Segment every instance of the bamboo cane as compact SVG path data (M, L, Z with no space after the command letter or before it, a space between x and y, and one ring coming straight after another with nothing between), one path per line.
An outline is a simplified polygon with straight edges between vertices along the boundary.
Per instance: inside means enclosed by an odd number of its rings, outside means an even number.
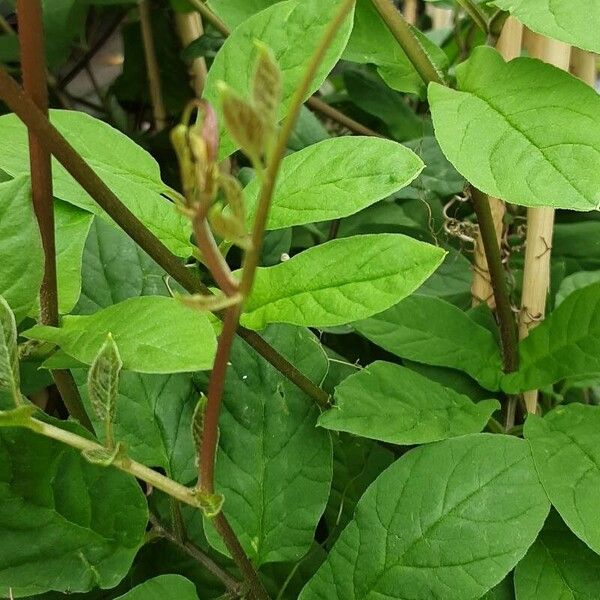
M596 86L597 75L596 62L597 56L590 52L573 47L571 55L571 73L581 79L592 87Z
M527 215L527 229L525 263L523 281L523 287L519 325L519 333L520 339L526 338L528 334L545 316L546 300L550 282L550 261L555 209L544 207L528 208ZM532 56L564 70L569 70L571 48L567 44L534 33L530 39ZM524 394L525 403L528 412L535 413L537 409L538 390L531 390Z
M196 12L179 13L179 11L176 15L176 24L181 43L184 48L197 39L203 34L203 27L200 14ZM200 56L193 59L189 66L189 73L191 80L192 87L197 98L201 98L203 91L207 73L206 63L204 57Z
M404 0L403 11L403 15L406 21L410 24L415 25L417 20L418 4L418 0Z

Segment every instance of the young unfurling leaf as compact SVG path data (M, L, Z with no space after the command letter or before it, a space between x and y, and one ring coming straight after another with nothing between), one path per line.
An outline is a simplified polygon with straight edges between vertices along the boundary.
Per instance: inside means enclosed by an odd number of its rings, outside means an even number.
M92 450L83 450L81 454L89 463L101 466L111 466L116 459L125 454L125 449L121 442L119 442L112 448L100 448Z
M118 393L119 374L123 364L121 360L117 346L109 332L106 340L100 349L90 368L88 375L88 388L90 400L96 414L105 424L106 437L105 443L108 449L113 449L112 426L116 410L116 404Z
M267 45L257 40L254 44L258 51L258 59L256 64L253 82L252 96L254 105L262 115L264 120L268 127L274 128L277 122L277 113L279 105L281 101L282 79L280 70L276 62L272 52Z
M21 403L21 398L19 389L20 384L16 321L13 313L5 299L0 295L0 390L7 390L11 395L16 406Z
M207 397L202 393L194 410L191 424L192 436L196 450L200 448L202 444L203 431L204 427L204 417L207 401ZM197 451L196 461L198 464L198 453Z

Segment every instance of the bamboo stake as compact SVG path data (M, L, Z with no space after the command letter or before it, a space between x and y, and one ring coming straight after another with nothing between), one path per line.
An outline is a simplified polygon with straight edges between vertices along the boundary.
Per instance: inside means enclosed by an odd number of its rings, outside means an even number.
M481 237L479 234L476 240L474 262L474 276L471 289L473 306L486 301L491 308L495 309L495 301L487 262ZM507 62L520 55L523 30L521 23L510 16L505 23L496 45L497 49ZM503 236L503 220L506 211L504 201L490 196L490 205L497 237L499 244Z
M186 48L191 43L202 36L203 32L203 27L201 17L198 12L191 12L183 13L177 12L175 17L177 30L183 47ZM207 69L204 57L200 56L193 59L189 66L189 71L192 87L197 98L201 99L207 74Z
M417 20L418 6L418 0L404 0L403 10L403 14L406 21L410 24L415 25Z
M519 322L519 333L520 339L527 337L529 331L533 328L545 317L546 299L550 283L550 261L555 209L544 207L528 208L527 215L527 228L526 249L521 308ZM537 34L533 34L531 47L533 56L564 70L569 70L571 48L567 44ZM537 411L538 390L532 390L524 393L525 404L528 412L533 413Z
M151 25L151 11L150 0L140 0L139 5L139 11L143 45L147 71L150 96L155 127L157 131L164 129L167 124L167 117L161 88L160 77Z
M590 52L573 47L571 55L571 73L585 82L595 89L597 78L596 62L597 56Z
M453 20L453 15L452 10L437 7L432 5L428 5L428 14L430 15L432 22L432 29L437 30L446 28L452 26Z

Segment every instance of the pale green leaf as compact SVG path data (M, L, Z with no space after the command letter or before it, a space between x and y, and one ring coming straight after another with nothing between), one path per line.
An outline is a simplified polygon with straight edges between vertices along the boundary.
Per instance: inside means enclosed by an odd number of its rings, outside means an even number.
M346 432L369 438L401 445L421 444L470 433L477 433L483 430L493 413L501 407L497 400L485 400L476 404L467 397L426 378L404 367L382 361L378 361L346 379L335 388L335 405L320 416L318 424L329 429Z
M0 293L11 307L18 323L37 306L39 291L43 275L43 253L39 231L31 202L31 188L29 176L20 176L11 181L0 183L0 255L2 259L2 267L0 271ZM0 154L7 145L3 143L0 147Z
M393 141L371 137L347 136L326 140L294 153L283 160L275 189L268 221L267 229L279 229L349 216L408 185L423 170L424 164L412 151ZM249 220L254 220L261 180L255 177L245 189Z
M173 205L160 195L169 188L161 181L158 163L145 151L126 136L109 125L82 112L54 110L50 114L52 123L81 155L97 174L129 209L175 254L185 257L189 256L192 248L190 242L191 227L187 219L176 211ZM0 147L0 168L13 176L29 173L29 161L27 131L23 123L13 114L0 116L0 126L3 136L3 143ZM53 192L56 197L84 209L108 218L93 200L57 161L53 159Z
M446 156L466 179L485 193L525 206L549 206L579 210L594 210L600 205L600 123L597 118L600 108L600 99L593 89L575 77L555 67L530 58L518 58L506 64L495 50L488 47L477 47L468 61L457 67L458 91L434 83L429 86L429 97L436 136Z
M580 289L569 295L564 302L530 333L519 345L520 365L518 372L503 376L502 387L506 392L513 393L534 389L559 381L567 377L595 375L600 373L600 282Z
M64 314L69 313L76 304L80 296L82 281L82 264L84 248L93 218L92 214L85 210L80 209L68 203L56 200L54 204L57 275L59 313Z
M37 594L52 590L74 592L86 592L96 587L113 588L127 573L139 548L144 540L147 521L147 508L144 494L134 478L114 469L103 468L89 464L78 451L24 429L1 429L0 435L0 587L5 590L11 587L15 597ZM76 433L85 435L85 430L71 423L65 426Z
M60 328L38 325L23 333L26 337L55 343L68 355L86 364L91 363L110 332L119 348L124 369L145 373L174 373L210 369L216 349L215 333L206 315L187 308L175 299L160 297L143 297L129 299L89 315L81 316L64 316Z
M320 327L344 324L373 315L387 308L414 291L441 263L445 254L443 250L402 235L390 234L377 234L338 239L311 248L276 266L258 269L251 296L245 305L242 324L254 329L260 329L270 322L282 322L305 326Z
M113 426L114 438L124 443L131 458L147 465L164 469L168 476L185 485L192 483L196 479L195 453L190 424L194 407L199 396L190 374L154 375L123 371L120 375L117 403L118 407ZM74 373L85 406L99 439L105 444L105 428L92 409L87 389L85 372L77 369Z
M0 391L8 391L13 401L18 402L20 399L20 381L19 360L17 338L17 329L14 314L3 296L0 295Z
M88 391L92 406L99 420L104 422L113 423L115 415L119 383L119 374L122 367L122 363L118 348L113 339L111 334L109 334L92 363L88 375ZM107 440L107 443L112 444L112 440Z
M136 586L128 592L119 596L114 600L198 600L195 584L188 579L180 575L160 575L144 582Z
M283 95L278 118L283 118L289 109L292 97L305 72L307 63L339 6L337 0L290 0L276 4L249 18L233 31L217 54L209 71L205 91L205 98L213 104L217 110L222 129L220 156L225 157L237 149L224 130L217 83L223 81L244 98L249 98L254 68L258 53L254 41L259 40L271 49L282 73L283 81ZM338 32L320 64L309 91L307 97L317 90L338 60L347 42L352 24L351 14Z
M600 596L600 557L572 534L557 514L552 511L540 535L525 557L515 568L515 586L518 600L597 600Z
M448 367L466 372L484 387L494 390L498 388L502 372L502 361L498 345L492 333L472 320L469 315L455 306L441 299L427 296L413 295L382 313L352 325L359 333L374 343L402 358L437 366Z
M600 446L598 442L598 431L600 431L600 407L577 404L572 404L565 406L559 406L543 418L530 414L525 422L524 434L530 445L540 480L551 502L570 529L594 551L600 554L600 522L598 518L598 491L600 484Z
M314 402L248 346L237 340L234 345L225 385L223 407L220 418L220 435L216 469L216 491L225 495L224 512L252 561L258 565L269 562L298 561L313 544L315 529L327 503L332 475L332 453L329 432L315 427L319 412ZM320 383L327 371L327 359L315 336L307 330L286 326L273 326L266 330L264 337L314 383ZM207 521L205 527L210 543L224 551L222 541Z
M259 12L278 2L280 0L209 0L207 3L212 10L232 29L236 27L246 19Z
M358 503L353 521L344 530L324 564L300 594L300 600L363 600L381 598L388 600L430 600L437 597L446 600L475 600L501 581L523 556L534 541L548 513L549 503L538 479L527 443L514 437L486 434L472 434L420 447L405 454L383 473L369 488Z
M600 7L598 3L587 0L571 0L567 2L557 2L553 0L494 0L494 4L500 9L508 11L531 30L544 35L593 52L600 53L600 40L596 33L600 28Z

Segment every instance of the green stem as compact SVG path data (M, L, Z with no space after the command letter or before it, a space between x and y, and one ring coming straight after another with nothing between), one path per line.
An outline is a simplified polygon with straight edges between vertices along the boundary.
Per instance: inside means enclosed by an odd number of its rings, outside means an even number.
M214 13L206 5L202 0L189 0L189 3L198 11L205 21L209 22L216 29L225 37L229 36L231 32L225 23Z
M162 244L116 196L41 112L4 68L0 66L0 97L19 118L35 133L45 146L106 213L112 218L117 225L147 253L172 277L190 293L210 294L210 290L204 286L195 272L187 267ZM243 339L280 372L319 404L327 404L329 396L311 381L255 332L240 327L237 333Z
M492 287L495 299L500 331L503 354L504 371L508 373L518 370L518 342L516 325L510 302L505 273L503 268L499 244L497 240L495 226L489 203L488 196L471 186L471 195L479 226L481 238L484 248Z
M457 2L483 32L487 34L489 29L488 24L486 16L477 4L476 4L471 0L457 0Z
M355 4L355 0L344 0L340 5L338 10L321 39L317 48L311 57L302 79L296 88L290 103L290 108L278 136L267 166L264 172L263 181L259 194L258 203L252 234L252 247L245 255L240 290L243 296L247 297L251 290L263 243L264 235L273 194L280 166L286 151L288 141L301 109L304 99L307 95L317 70L336 34Z
M45 147L41 136L29 128L29 148L32 195L32 201L39 228L44 254L44 273L40 293L40 322L46 325L58 326L58 299L56 265L54 210L52 184L51 155ZM19 40L21 51L21 62L24 90L44 117L48 115L48 95L46 77L41 0L17 0L17 8L19 23ZM93 429L86 413L77 387L70 372L65 370L52 372L53 378L68 412L89 430Z
M178 500L195 508L201 508L203 505L194 488L188 488L142 464L125 457L117 456L111 464L115 467L145 482ZM81 451L104 451L105 447L91 440L31 417L30 417L23 426L45 437L58 441Z
M445 84L443 77L434 64L418 39L415 35L411 27L390 0L370 0L377 10L390 31L401 47L427 86L431 82L442 84Z

